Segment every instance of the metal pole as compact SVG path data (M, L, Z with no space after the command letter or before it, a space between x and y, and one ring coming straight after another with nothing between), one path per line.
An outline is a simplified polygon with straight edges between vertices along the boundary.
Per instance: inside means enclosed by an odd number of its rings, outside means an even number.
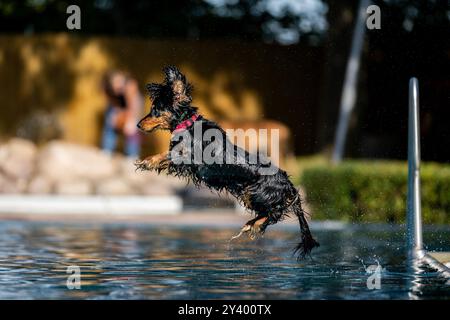
M419 111L419 103L418 80L415 78L411 78L409 84L409 106L408 129L408 184L407 207L407 229L408 249L410 252L417 253L423 249L422 236L421 196L420 185L420 134Z
M366 26L365 20L367 15L366 11L371 2L370 0L361 0L359 5L350 54L347 65L340 105L340 111L338 123L335 135L335 141L332 159L333 163L338 163L342 161L345 148L346 137L351 114L355 104L357 93L357 85L361 54Z

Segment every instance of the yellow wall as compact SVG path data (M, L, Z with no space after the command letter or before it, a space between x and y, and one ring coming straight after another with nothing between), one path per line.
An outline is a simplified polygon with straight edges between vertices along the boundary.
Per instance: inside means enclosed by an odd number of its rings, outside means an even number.
M106 70L116 68L127 70L138 80L143 91L145 83L162 80L161 70L164 65L171 64L177 65L194 85L194 103L204 115L216 120L256 120L264 117L276 119L288 124L304 145L314 133L313 117L317 99L321 67L321 50L316 48L285 47L232 41L171 41L116 38L80 37L66 33L34 36L0 35L0 131L4 135L14 134L18 123L38 110L44 110L56 114L62 125L64 138L77 143L98 144L105 101L100 86L101 77ZM166 141L167 137L160 134L145 139L154 149L161 150L158 141ZM146 112L149 108L149 102L146 98Z

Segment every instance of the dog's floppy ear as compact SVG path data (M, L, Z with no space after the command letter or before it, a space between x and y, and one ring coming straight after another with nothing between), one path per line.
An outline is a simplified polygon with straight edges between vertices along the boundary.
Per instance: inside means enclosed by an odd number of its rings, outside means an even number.
M192 100L191 94L192 92L192 86L186 81L186 77L179 71L177 67L173 66L169 66L164 68L165 78L165 83L171 87L173 94L173 105L176 106L180 104L190 103Z
M163 88L163 85L156 83L151 83L146 85L146 88L149 94L151 99L154 100L159 97Z

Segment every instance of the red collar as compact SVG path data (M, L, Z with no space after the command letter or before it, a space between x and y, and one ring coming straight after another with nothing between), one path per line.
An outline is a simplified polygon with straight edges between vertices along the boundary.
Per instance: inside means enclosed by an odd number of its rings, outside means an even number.
M198 114L194 114L194 115L178 124L173 132L173 133L178 132L185 130L194 124L195 121L200 117Z

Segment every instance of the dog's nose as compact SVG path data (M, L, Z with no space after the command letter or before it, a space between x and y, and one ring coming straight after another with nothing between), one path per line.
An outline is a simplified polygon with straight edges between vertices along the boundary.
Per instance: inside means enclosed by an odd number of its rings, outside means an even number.
M142 125L140 121L137 125L137 128L141 130L142 130Z

